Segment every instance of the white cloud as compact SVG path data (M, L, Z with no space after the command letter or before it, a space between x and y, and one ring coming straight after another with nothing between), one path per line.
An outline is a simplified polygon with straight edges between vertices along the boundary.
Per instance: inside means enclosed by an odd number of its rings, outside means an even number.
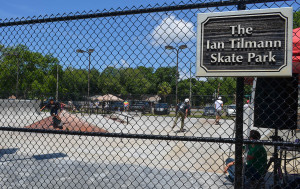
M108 67L112 67L119 68L120 67L119 63L115 60L109 65L108 66Z
M127 68L129 67L129 64L126 60L122 59L120 60L122 64L122 67Z
M176 19L175 16L171 15L171 16L164 18L160 24L155 27L151 33L152 39L151 43L155 46L160 45L167 45L173 43L179 43L181 42L186 43L190 41L196 37L196 34L193 23L182 20Z
M130 65L126 60L122 59L119 61L114 60L110 65L107 66L109 67L122 68L126 68L130 67Z

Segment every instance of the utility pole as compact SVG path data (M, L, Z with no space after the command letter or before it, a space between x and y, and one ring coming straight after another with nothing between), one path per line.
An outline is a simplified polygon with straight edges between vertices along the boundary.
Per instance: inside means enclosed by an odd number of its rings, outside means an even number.
M176 64L176 102L175 104L179 103L178 102L178 86L179 72L178 67L179 61L178 63L179 55L179 51L183 49L187 48L187 45L180 45L177 49L172 46L168 45L169 46L165 46L165 49L170 50L176 50L177 59Z

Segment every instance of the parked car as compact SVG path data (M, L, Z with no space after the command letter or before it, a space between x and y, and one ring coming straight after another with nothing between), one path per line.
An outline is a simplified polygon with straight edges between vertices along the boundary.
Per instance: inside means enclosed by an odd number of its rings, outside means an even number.
M110 110L113 111L123 111L124 110L124 106L123 102L122 102L116 101L118 102L112 102L110 106Z
M234 104L230 105L228 105L226 109L226 116L235 116L236 114L236 105Z
M130 111L140 111L144 114L145 113L151 113L151 107L149 103L145 101L132 101L129 103L129 107Z
M167 115L171 114L170 113L170 108L168 104L169 103L157 103L159 104L155 104L154 109L154 114Z
M205 107L203 112L203 116L214 116L216 113L216 109L213 107Z

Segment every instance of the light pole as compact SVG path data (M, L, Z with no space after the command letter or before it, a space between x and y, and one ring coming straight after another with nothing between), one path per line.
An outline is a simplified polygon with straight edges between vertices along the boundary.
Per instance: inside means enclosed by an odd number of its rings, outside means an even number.
M183 49L187 48L187 45L181 45L177 48L173 48L175 47L168 45L164 47L166 48L164 49L171 50L176 50L177 57L176 68L176 105L178 102L178 80L179 76L178 67L178 63L179 51Z
M189 98L190 102L190 106L192 106L192 92L191 88L192 90L191 79L191 64L192 64L190 61L190 92L189 90L190 93Z
M89 99L90 95L89 92L90 94L90 67L91 61L90 56L91 58L91 53L95 52L94 51L94 49L89 49L86 51L85 51L81 49L77 49L76 52L79 53L88 53L89 57L88 73L88 88L87 95Z
M56 85L56 100L58 103L58 84L59 80L58 82L59 78L58 69L58 63L56 66L57 70L56 68L57 73L56 75L57 79L56 77L57 80Z

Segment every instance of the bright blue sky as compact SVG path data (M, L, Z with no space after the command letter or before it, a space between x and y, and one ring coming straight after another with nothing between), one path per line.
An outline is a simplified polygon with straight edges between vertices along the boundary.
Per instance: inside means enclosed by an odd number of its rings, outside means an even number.
M196 14L199 13L219 11L213 7L208 9L177 11L158 13L111 17L74 21L8 27L0 29L2 37L0 43L7 45L15 45L20 43L30 47L31 50L40 52L44 54L51 53L60 60L60 64L65 67L70 66L87 69L87 55L75 53L76 49L87 49L92 48L96 50L92 55L92 67L102 71L106 66L125 67L135 67L140 65L157 68L161 66L175 66L176 59L176 55L175 51L165 51L164 46L169 44L176 46L183 44L187 44L188 48L179 53L179 69L181 73L181 77L188 76L191 64L193 76L195 72L196 50ZM22 17L44 16L54 14L72 13L86 11L86 12L113 8L114 9L128 7L154 5L158 3L162 5L164 1L169 3L173 1L153 0L87 0L81 1L59 0L44 1L40 0L17 0L13 1L5 1L1 2L0 11L0 19ZM235 7L221 7L220 9L225 11L236 10ZM265 8L263 3L258 6L250 6L254 8ZM180 2L180 0L175 0L175 2Z
M152 5L163 1L157 0L80 0L49 0L51 1L43 0L22 0L6 1L2 0L0 8L0 18L13 18L18 17L37 16L41 15L50 14L64 13L88 11L92 10L94 11L98 9L100 10L114 8L122 7L122 8L126 6L130 7L134 6L147 5L151 3Z

